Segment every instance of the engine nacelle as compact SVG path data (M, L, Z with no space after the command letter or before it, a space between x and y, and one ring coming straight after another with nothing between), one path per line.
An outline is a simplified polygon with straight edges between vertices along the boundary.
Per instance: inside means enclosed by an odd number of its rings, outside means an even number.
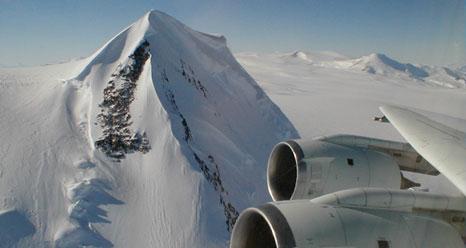
M255 248L259 247L276 248L283 248L300 247L304 248L319 247L459 247L463 247L462 240L458 232L450 225L442 220L405 212L374 209L363 211L355 209L316 203L306 200L295 200L269 203L257 208L250 208L243 211L234 227L230 242L230 248Z
M268 189L274 201L296 199L311 199L329 193L344 189L360 187L372 187L400 189L401 177L400 168L394 158L385 153L362 147L338 144L318 139L313 140L292 140L279 143L273 149L269 158L267 175Z

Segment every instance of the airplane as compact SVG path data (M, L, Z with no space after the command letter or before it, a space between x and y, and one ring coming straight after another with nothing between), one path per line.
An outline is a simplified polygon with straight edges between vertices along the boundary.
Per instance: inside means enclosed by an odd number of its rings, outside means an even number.
M379 108L384 116L375 118L376 121L391 123L405 139L407 143L350 135L338 135L321 137L310 140L292 140L281 142L272 149L267 166L267 179L268 189L273 201L262 206L248 208L241 213L233 229L230 241L230 248L254 248L265 247L269 248L359 247L383 248L398 247L435 248L465 247L466 187L466 134L430 119L420 114L404 108L395 106L383 106ZM407 171L429 175L437 175L442 174L462 192L463 196L451 196L413 190L418 184L404 177L401 171Z

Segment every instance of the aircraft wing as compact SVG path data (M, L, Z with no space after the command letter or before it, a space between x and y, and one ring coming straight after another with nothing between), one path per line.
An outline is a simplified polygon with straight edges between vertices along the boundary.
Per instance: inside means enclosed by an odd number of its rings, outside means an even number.
M411 144L414 149L439 171L444 175L457 187L466 195L466 135L465 133L434 121L418 113L403 108L392 106L383 106L379 108L385 116L406 140Z

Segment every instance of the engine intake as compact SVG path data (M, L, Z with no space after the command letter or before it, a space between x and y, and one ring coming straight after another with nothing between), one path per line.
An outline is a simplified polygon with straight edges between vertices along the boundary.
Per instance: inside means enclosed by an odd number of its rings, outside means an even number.
M431 248L438 247L463 247L461 236L457 230L444 220L426 215L412 214L416 209L412 208L401 211L393 211L390 206L382 208L371 208L369 212L364 208L347 208L331 201L327 197L319 200L297 200L268 203L257 208L249 208L240 215L234 227L230 242L230 248L256 248L260 247L271 248L316 247L427 247ZM426 193L418 203L424 206L432 206L431 201L435 201L436 196L431 197ZM381 201L376 195L381 192L372 192L372 200ZM364 197L364 194L357 196L358 192L353 192L350 197L357 198ZM401 193L393 191L403 199L403 194L409 195L409 192ZM456 199L457 204L464 204L464 199ZM342 192L335 195L348 196L347 192ZM421 232L415 230L419 228L423 228ZM395 209L398 209L398 205L394 204ZM412 198L417 198L413 194Z
M361 147L331 143L324 140L317 139L315 140L292 140L279 143L273 149L270 155L268 163L267 180L269 192L274 201L297 199L311 199L329 193L348 188L363 187L375 187L400 189L401 181L400 169L393 157L385 153Z
M247 208L241 215L241 221L238 221L234 228L230 248L257 247L277 248L280 247L295 247L295 242L292 231L281 211L274 204L266 204L258 208Z
M302 160L304 156L300 147L295 141L289 141L287 142L282 142L275 146L270 156L268 166L267 176L269 191L274 200L287 200L291 198L295 189L298 175L298 161Z

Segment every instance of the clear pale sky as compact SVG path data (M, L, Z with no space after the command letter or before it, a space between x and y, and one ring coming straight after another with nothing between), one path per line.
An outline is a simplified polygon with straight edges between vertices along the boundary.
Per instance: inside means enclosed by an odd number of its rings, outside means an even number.
M21 65L33 65L57 62L89 55L117 33L151 9L161 10L199 31L222 34L226 36L230 48L234 52L254 51L263 52L306 50L311 51L330 50L354 57L374 52L384 53L402 62L444 65L453 64L466 64L466 54L465 43L466 35L465 0L274 0L168 0L162 1L136 0L0 0L0 66Z

